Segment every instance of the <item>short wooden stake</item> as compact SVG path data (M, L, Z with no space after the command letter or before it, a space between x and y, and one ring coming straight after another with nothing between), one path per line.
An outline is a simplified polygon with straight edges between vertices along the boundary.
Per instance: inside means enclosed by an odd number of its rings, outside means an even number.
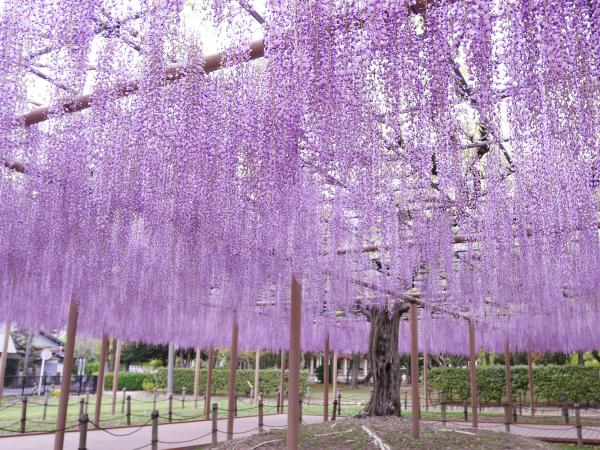
M48 391L45 391L44 395L43 408L42 416L42 420L45 421L47 417L47 411L48 405L49 395Z
M129 395L127 395L126 402L126 424L129 425L131 424L131 396Z
M442 422L445 427L447 420L447 406L445 398L445 395L444 395L441 400L441 408Z
M302 420L302 409L303 403L302 396L303 395L299 394L299 409L298 413L299 417L299 421L301 424Z
M87 450L87 433L89 418L87 413L85 413L80 416L79 425L79 443L78 450Z
M156 411L157 403L157 398L158 394L156 388L154 388L153 391L153 411Z
M338 409L337 413L338 417L341 416L341 393L338 389L337 404Z
M169 394L168 399L168 422L172 422L172 409L173 395L171 394Z
M127 395L127 391L124 387L122 390L122 397L121 410L121 414L124 414L125 412L125 407Z
M463 401L463 407L464 421L468 421L468 411L467 400L466 397Z
M151 449L154 450L158 450L158 423L159 415L158 411L154 410L151 415L152 422L151 425Z
M264 407L263 400L261 399L259 399L258 406L258 426L261 431L263 430Z
M579 447L583 447L583 438L581 421L580 412L580 406L579 404L575 404L575 412L576 426L577 442L577 446Z
M26 396L22 396L22 406L20 424L20 433L25 433L26 429L27 413L27 405L28 401Z
M218 405L217 403L213 403L212 408L212 445L217 445L218 439ZM259 417L259 421L261 420L260 415ZM260 422L259 424L261 427Z
M182 389L181 406L182 409L186 408L185 407L185 399L186 391L185 387L183 388Z
M333 409L332 413L331 420L334 421L336 420L337 410L337 401L338 400L334 399L333 404Z

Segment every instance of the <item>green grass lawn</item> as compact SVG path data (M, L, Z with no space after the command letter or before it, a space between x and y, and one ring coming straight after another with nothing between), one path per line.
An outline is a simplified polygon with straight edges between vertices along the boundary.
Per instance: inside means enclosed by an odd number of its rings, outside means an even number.
M58 399L53 397L48 404L46 421L43 417L42 398L31 397L28 402L26 432L51 431L55 429ZM353 390L349 385L340 384L342 399L341 415L352 416L362 411L370 396L370 387L362 387ZM8 397L0 408L0 435L12 434L19 431L21 414L21 406L19 397ZM145 392L129 392L132 397L131 408L131 425L140 425L148 422L153 408L152 395ZM190 420L199 420L203 413L204 401L200 399L196 410L192 396L188 394L183 409L180 395L175 395L173 401L173 421ZM104 393L100 426L105 427L121 426L126 425L126 418L122 411L122 394L119 392L115 416L111 414L111 392ZM310 394L304 396L303 414L323 415L323 384L311 385ZM518 423L536 423L559 424L565 422L559 414L555 416L518 416ZM80 407L80 400L85 397L72 396L69 404L67 426L77 427ZM252 404L249 398L238 398L238 416L258 416L257 403ZM503 413L497 409L479 412L480 421L503 421ZM403 416L410 417L410 386L403 386L401 395ZM161 423L168 422L168 400L163 393L157 403ZM227 400L223 392L219 392L211 401L218 404L220 417L227 417ZM421 417L425 420L441 420L440 408L432 408L427 413L424 409L424 401L421 399ZM274 396L264 398L264 414L274 414L276 401ZM448 409L447 416L448 420L463 420L462 406ZM94 421L95 396L89 396L88 412L90 419ZM596 425L600 424L598 419L592 421L582 418L583 425ZM329 403L333 403L334 397L332 388L329 389ZM404 408L405 397L408 399L408 408ZM432 404L437 403L437 398L434 394ZM332 414L332 406L328 413Z

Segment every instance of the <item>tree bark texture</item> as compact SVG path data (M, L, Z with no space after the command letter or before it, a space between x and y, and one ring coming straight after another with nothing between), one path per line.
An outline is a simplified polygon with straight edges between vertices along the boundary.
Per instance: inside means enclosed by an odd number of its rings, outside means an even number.
M401 400L400 391L401 383L400 356L398 350L399 326L400 317L410 309L406 303L394 307L391 312L388 308L380 309L370 309L368 315L371 325L368 360L373 380L373 388L371 398L364 412L367 416L401 415Z

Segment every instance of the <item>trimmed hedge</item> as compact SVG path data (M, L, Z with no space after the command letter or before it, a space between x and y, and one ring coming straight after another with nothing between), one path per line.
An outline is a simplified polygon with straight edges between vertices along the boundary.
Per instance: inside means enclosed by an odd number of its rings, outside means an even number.
M193 392L194 374L194 369L188 368L174 368L174 388L175 392L180 392L184 386L187 392ZM263 394L275 394L279 386L280 370L260 370L260 389ZM250 395L250 387L248 383L254 384L254 370L237 370L236 391L239 395ZM213 377L212 390L214 395L218 391L223 391L228 389L229 369L215 369L213 372ZM167 376L167 368L160 368L155 372L156 388L161 389L166 388ZM200 391L203 393L206 387L207 369L200 369ZM308 384L308 372L302 371L300 377L301 389L304 393ZM287 382L287 371L286 373L286 384Z
M559 403L562 395L566 401L577 402L600 402L600 369L596 367L568 366L539 366L534 368L534 378L536 398ZM450 401L459 399L464 400L470 396L469 368L433 368L430 372L430 386L447 395ZM504 367L477 367L477 383L479 396L483 402L493 401L500 402L504 398L505 382L505 371ZM526 366L516 366L511 368L511 381L513 394L526 393L528 389L528 374Z
M145 379L154 382L154 375L150 373L119 372L118 385L119 390L123 389L127 389L129 391L139 390L143 390L143 383ZM111 389L113 384L113 374L108 372L105 376L104 385L106 389Z

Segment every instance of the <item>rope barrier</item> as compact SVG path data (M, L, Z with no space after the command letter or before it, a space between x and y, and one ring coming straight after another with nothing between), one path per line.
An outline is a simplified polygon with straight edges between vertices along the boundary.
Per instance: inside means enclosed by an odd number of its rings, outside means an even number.
M149 424L152 420L153 419L148 419L147 422L137 427L134 431L122 434L114 433L105 428L104 428L90 420L89 423L96 427L98 429L110 435L117 437L121 437L133 435Z

